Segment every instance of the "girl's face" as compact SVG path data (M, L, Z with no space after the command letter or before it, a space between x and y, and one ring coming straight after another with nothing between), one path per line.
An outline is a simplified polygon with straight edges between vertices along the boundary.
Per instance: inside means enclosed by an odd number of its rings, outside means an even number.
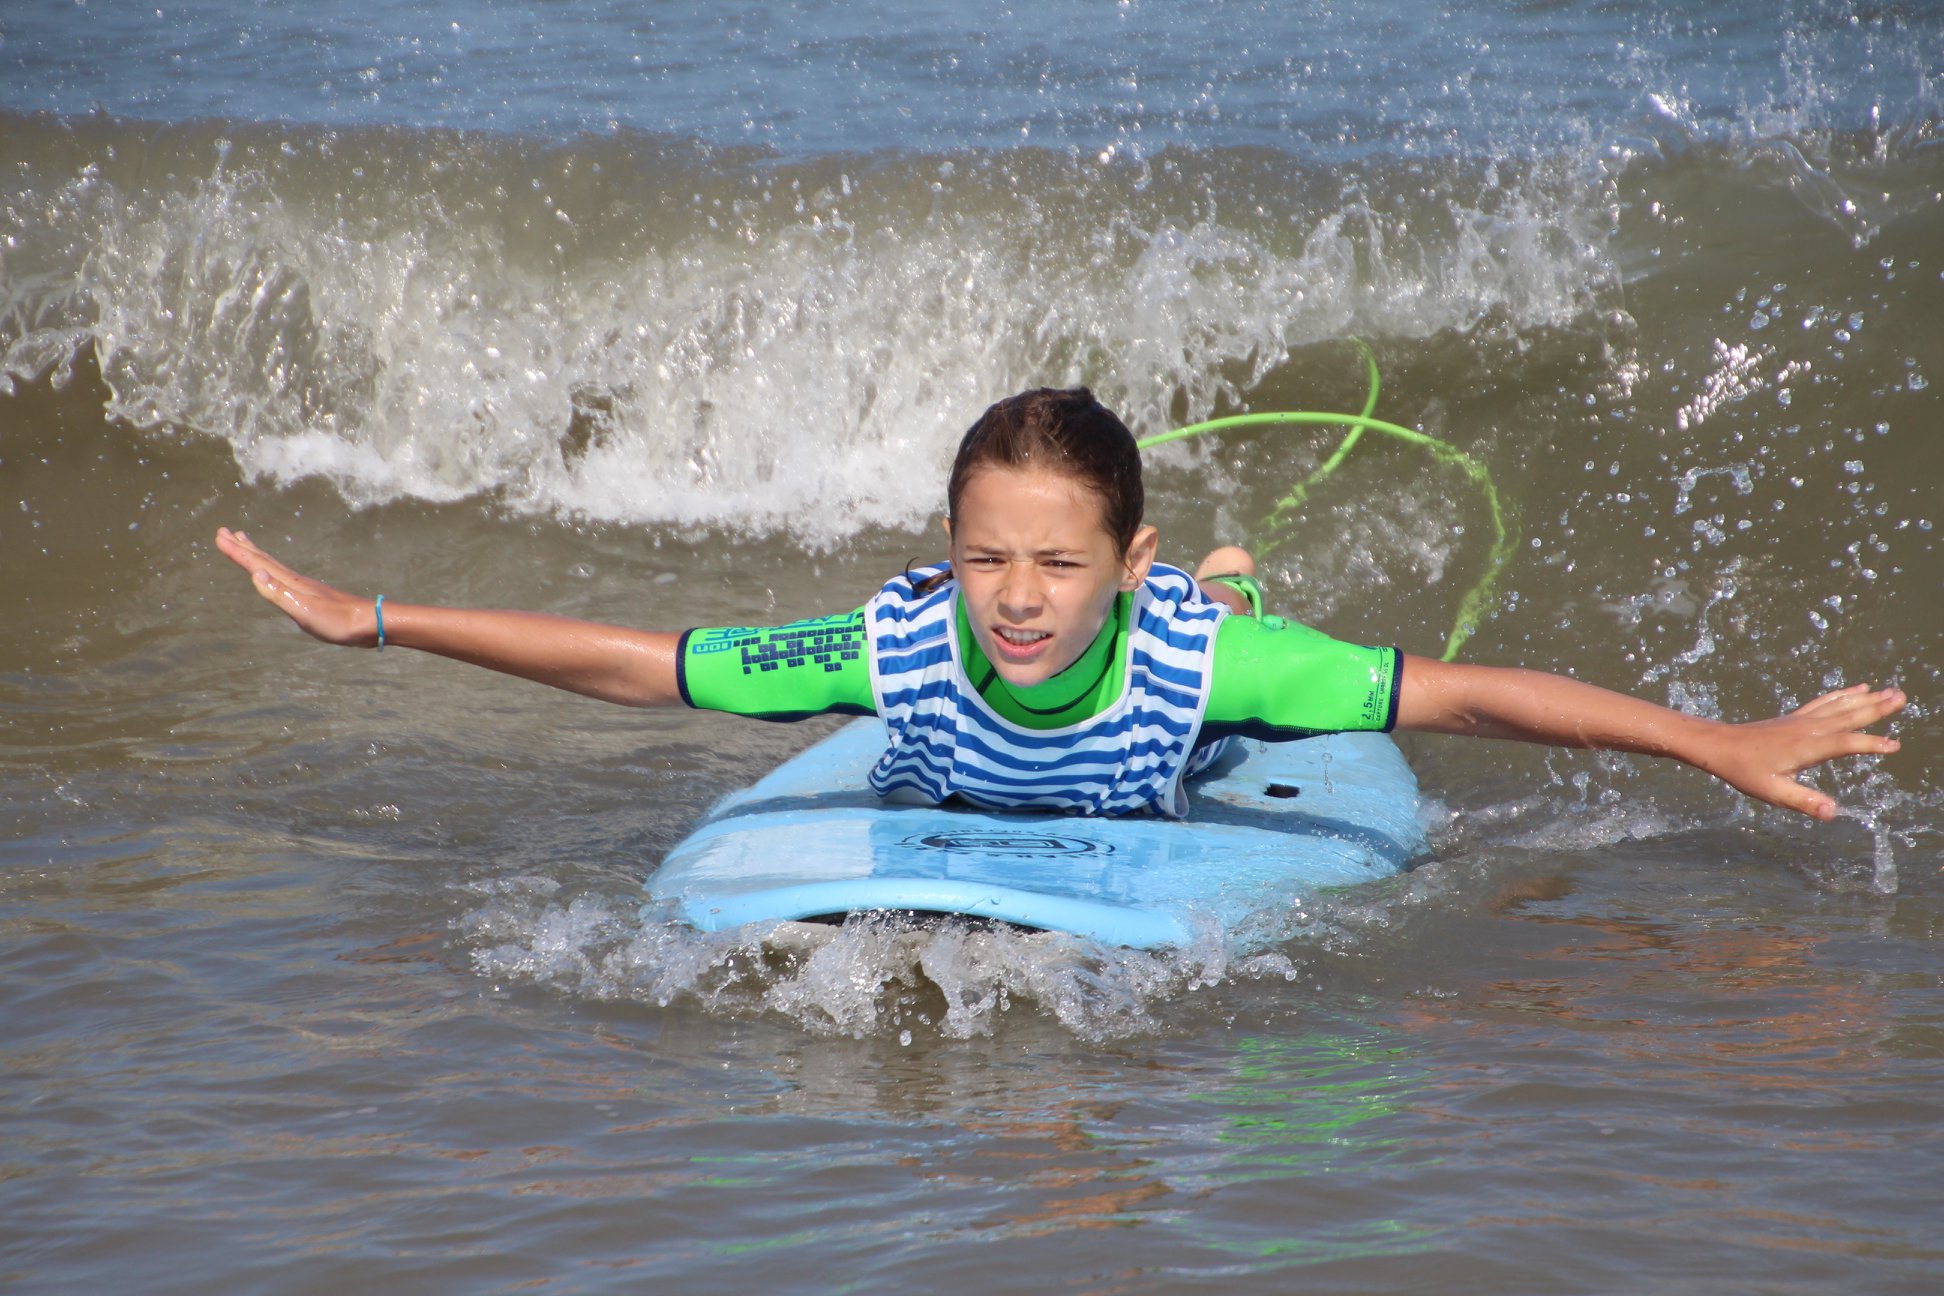
M1154 528L1142 525L1124 556L1105 527L1102 502L1090 486L1052 469L996 467L977 469L962 486L956 519L946 519L951 558L975 639L1002 678L1012 686L1028 686L1046 681L1076 662L1100 632L1118 593L1139 587L1153 561L1158 538Z

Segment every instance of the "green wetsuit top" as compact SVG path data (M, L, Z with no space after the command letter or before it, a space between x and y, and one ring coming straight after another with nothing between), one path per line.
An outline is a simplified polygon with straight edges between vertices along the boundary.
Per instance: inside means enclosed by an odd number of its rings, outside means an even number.
M1199 744L1233 734L1280 742L1328 732L1390 730L1396 721L1402 658L1396 649L1352 645L1285 618L1231 615L1219 622ZM864 608L851 612L771 627L700 628L685 632L678 651L678 683L689 706L773 721L795 721L826 714L876 715ZM1126 638L1132 595L1123 592L1097 638L1074 664L1039 685L1010 686L998 674L972 636L962 600L956 610L964 670L982 698L1002 717L1027 729L1053 729L1079 723L1103 711L1121 696L1127 660Z

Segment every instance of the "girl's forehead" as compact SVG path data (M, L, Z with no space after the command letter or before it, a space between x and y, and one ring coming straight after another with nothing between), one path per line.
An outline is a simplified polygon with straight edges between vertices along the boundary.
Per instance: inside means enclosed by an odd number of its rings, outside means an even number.
M988 466L969 475L958 503L961 511L986 513L1004 505L1029 501L1032 505L1095 523L1106 513L1106 501L1083 479L1055 468Z
M953 522L957 539L969 543L979 539L1012 541L1029 540L1041 547L1050 540L1061 540L1075 548L1092 545L1099 538L1107 538L1104 501L1087 483L1071 475L1045 467L984 467L966 479Z

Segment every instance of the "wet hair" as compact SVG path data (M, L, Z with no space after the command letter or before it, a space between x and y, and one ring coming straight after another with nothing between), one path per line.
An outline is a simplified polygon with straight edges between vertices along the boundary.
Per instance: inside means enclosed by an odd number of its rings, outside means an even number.
M1045 468L1070 476L1101 498L1104 525L1120 553L1125 554L1140 526L1145 508L1140 457L1134 437L1121 420L1083 387L1071 389L1040 388L1007 398L991 405L962 438L948 483L948 514L957 517L965 485L974 473L986 467Z

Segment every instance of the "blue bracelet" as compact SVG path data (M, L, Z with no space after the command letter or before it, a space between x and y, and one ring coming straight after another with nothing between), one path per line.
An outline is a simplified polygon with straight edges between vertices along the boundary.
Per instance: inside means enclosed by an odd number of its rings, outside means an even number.
M383 617L383 610L384 595L380 594L376 599L374 607L377 627L377 650L381 651L385 645L385 639Z

